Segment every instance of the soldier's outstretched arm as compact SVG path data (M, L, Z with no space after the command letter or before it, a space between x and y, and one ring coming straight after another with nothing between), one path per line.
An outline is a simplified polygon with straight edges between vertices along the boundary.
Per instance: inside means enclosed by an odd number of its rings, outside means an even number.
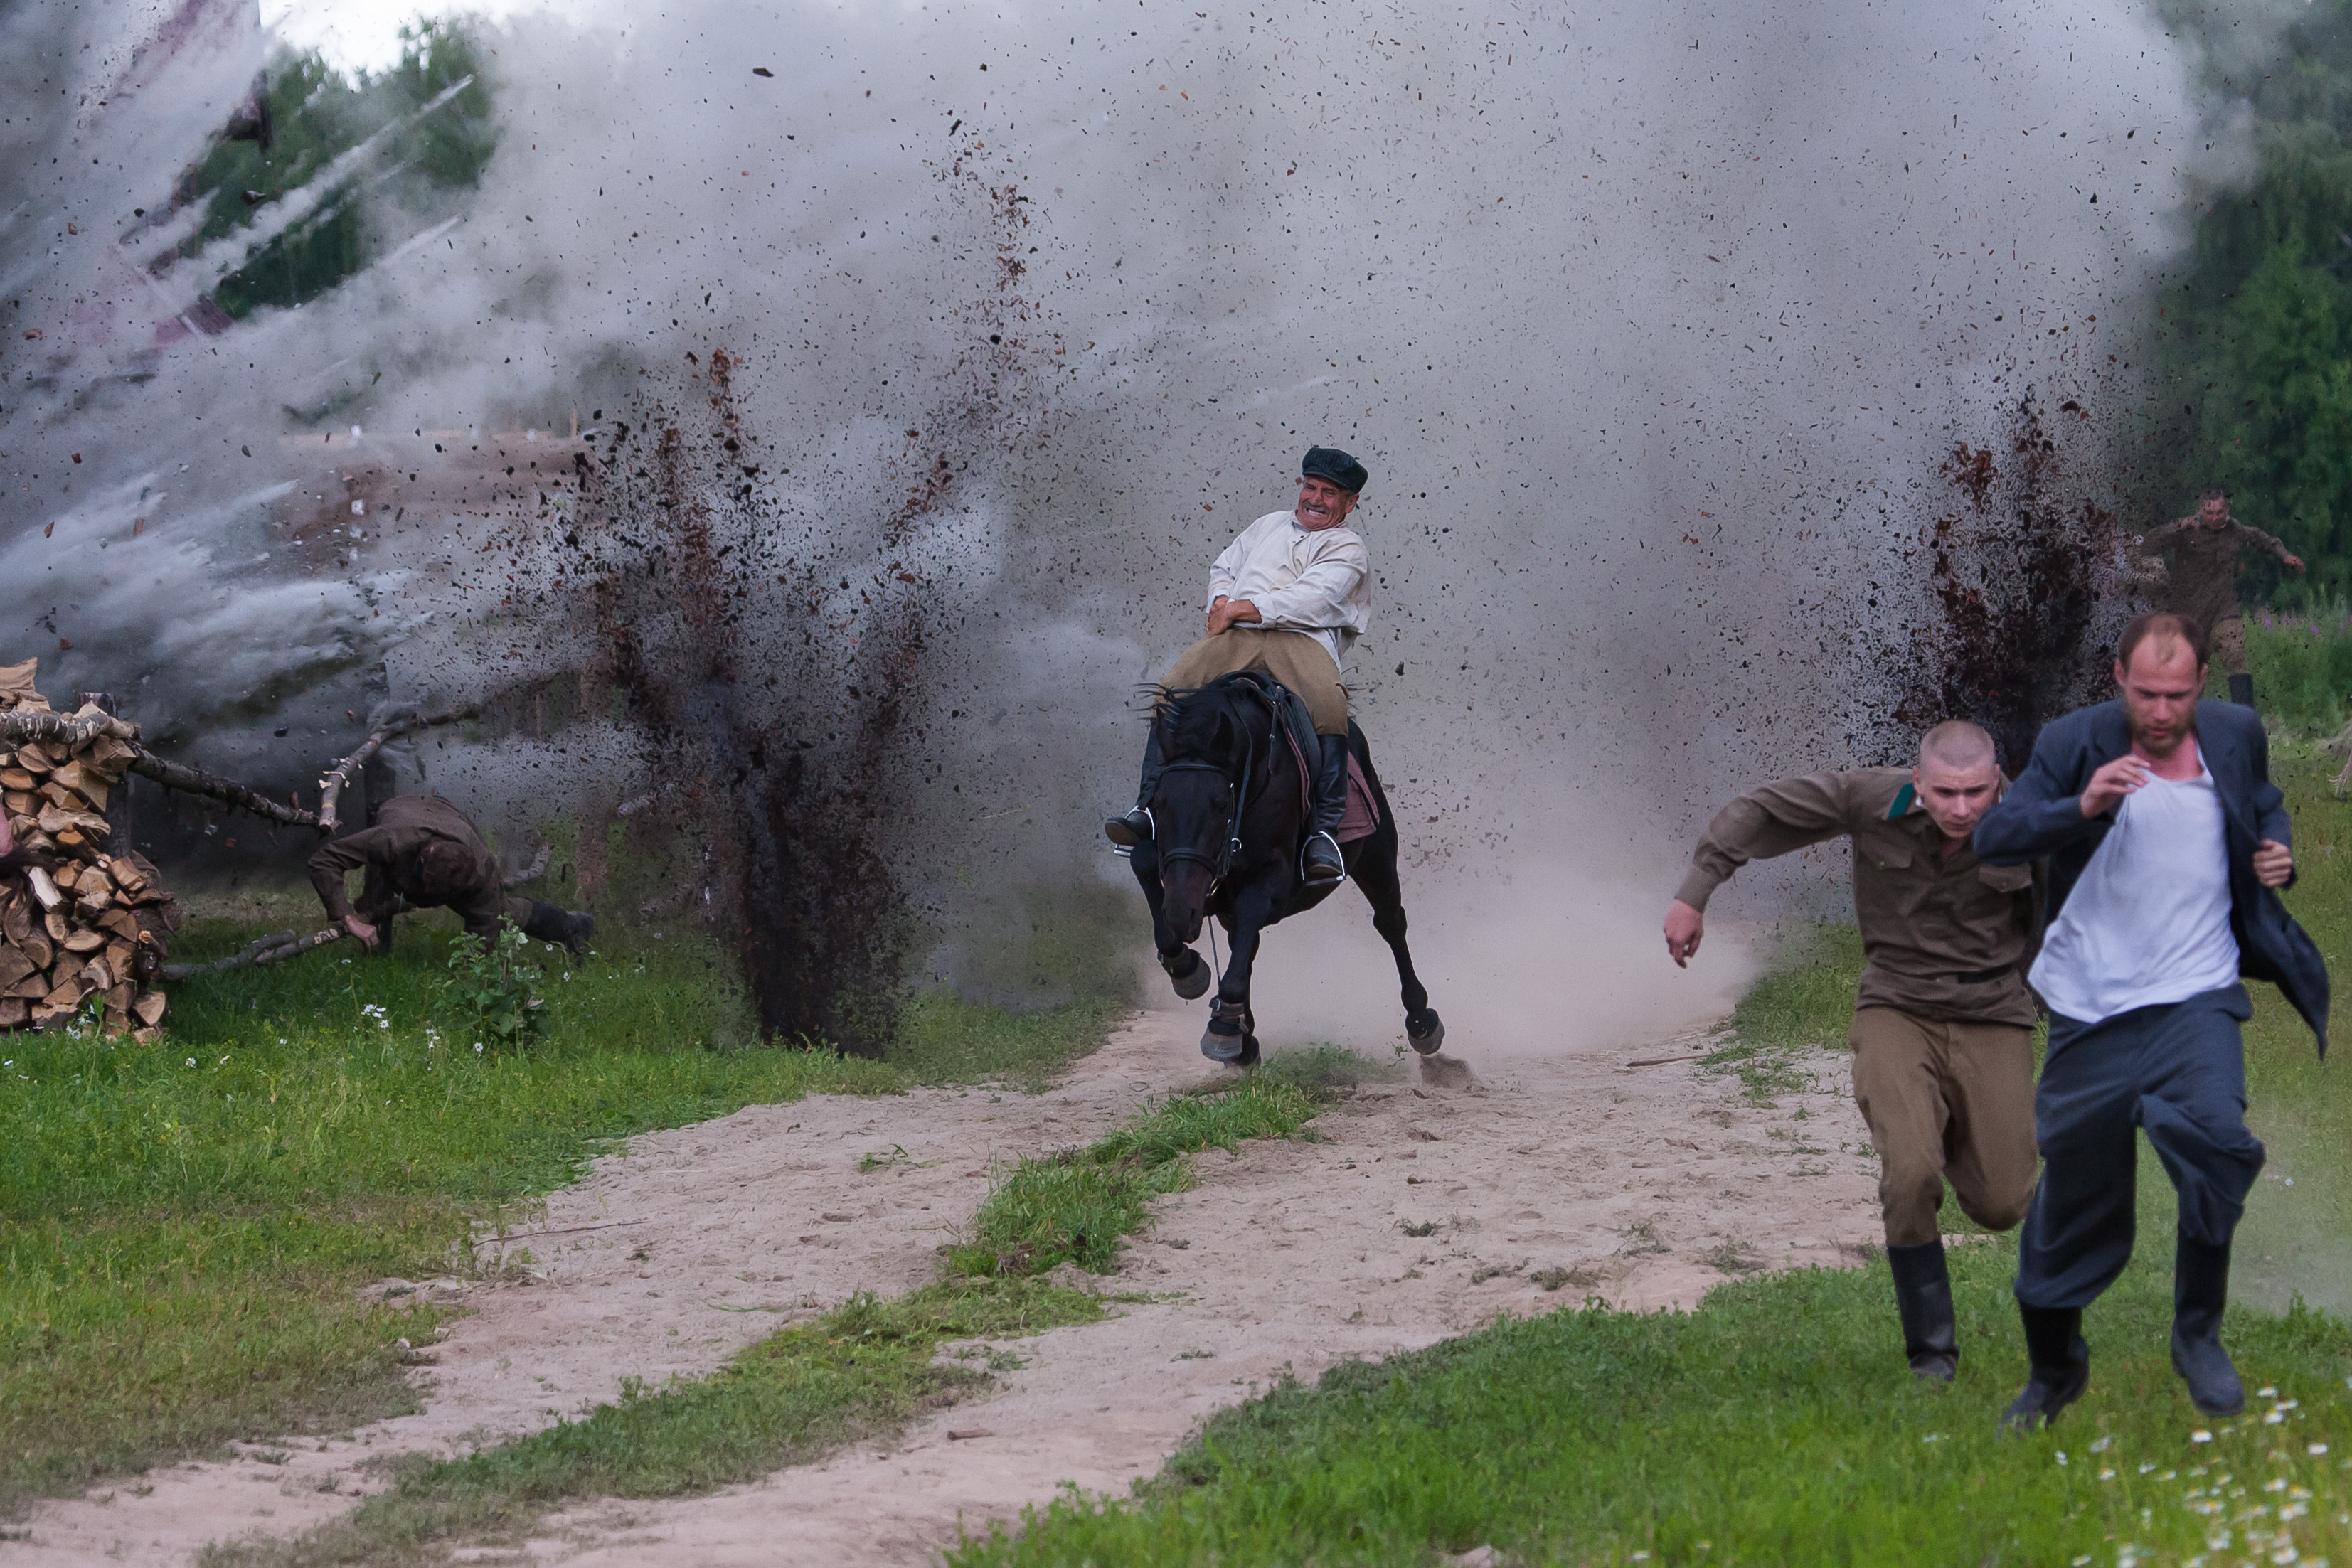
M1859 779L1853 774L1833 772L1780 779L1744 794L1718 811L1702 834L1689 870L1669 909L1664 932L1669 954L1679 967L1696 953L1703 937L1705 908L1715 889L1750 860L1772 858L1848 833L1857 807Z

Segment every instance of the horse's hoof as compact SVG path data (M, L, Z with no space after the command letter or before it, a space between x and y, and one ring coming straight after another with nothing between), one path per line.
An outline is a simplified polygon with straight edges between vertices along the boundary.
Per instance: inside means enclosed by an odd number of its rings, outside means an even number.
M1408 1040L1414 1050L1423 1055L1433 1055L1442 1049L1445 1039L1444 1026L1435 1009L1425 1008L1407 1018Z
M1183 951L1183 957L1189 961L1189 967L1181 970L1168 960L1163 960L1163 967L1169 973L1176 994L1182 999L1195 999L1207 992L1212 977L1210 967L1196 952L1188 948Z
M1226 1024L1222 1020L1213 1020L1204 1031L1200 1043L1202 1053L1210 1060L1240 1066L1246 1046L1246 1038L1236 1025Z
M1234 1061L1234 1065L1245 1069L1257 1066L1261 1059L1259 1041L1254 1034L1244 1034L1242 1052Z

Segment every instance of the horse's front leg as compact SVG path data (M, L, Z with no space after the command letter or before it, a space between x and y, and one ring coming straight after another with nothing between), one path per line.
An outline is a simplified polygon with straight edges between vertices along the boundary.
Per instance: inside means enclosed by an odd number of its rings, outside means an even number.
M1249 1002L1252 970L1264 926L1271 919L1276 902L1272 886L1287 869L1278 864L1272 868L1273 874L1256 879L1239 889L1232 899L1232 956L1220 981L1210 1021L1200 1044L1204 1056L1241 1067L1255 1065L1259 1054Z
M1206 961L1174 935L1166 918L1164 892L1158 864L1156 845L1149 841L1134 849L1129 862L1145 897L1152 918L1155 953L1180 998L1189 1000L1198 998L1206 992L1213 975Z

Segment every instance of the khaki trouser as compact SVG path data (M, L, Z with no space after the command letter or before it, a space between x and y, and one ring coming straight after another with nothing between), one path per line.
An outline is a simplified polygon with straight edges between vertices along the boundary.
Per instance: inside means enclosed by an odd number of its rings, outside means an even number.
M1948 1180L1964 1214L1990 1230L2007 1230L2022 1218L2033 1190L2037 1161L2031 1031L2023 1026L1927 1019L1888 1007L1859 1009L1851 1028L1855 1097L1882 1160L1880 1192L1887 1244L1901 1247L1923 1245L1937 1239L1937 1215Z
M1267 674L1304 701L1318 735L1343 737L1348 733L1348 703L1338 666L1319 642L1304 632L1280 629L1267 630L1237 626L1195 643L1171 667L1161 685L1171 690L1195 689L1223 674L1251 669Z
M2225 675L2242 675L2248 673L2242 617L2232 615L2213 623L2209 632L2209 664Z

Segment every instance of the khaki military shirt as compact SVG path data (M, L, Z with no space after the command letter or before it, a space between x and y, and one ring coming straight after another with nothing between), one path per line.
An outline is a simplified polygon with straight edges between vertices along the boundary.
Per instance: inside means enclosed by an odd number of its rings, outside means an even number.
M434 795L399 795L384 802L373 827L332 840L315 852L309 863L314 886L331 919L339 923L351 913L344 888L344 873L364 866L372 871L371 890L377 886L376 878L416 908L445 906L460 915L468 932L488 942L496 938L500 915L509 913L498 861L473 824L448 800ZM436 840L453 841L466 854L468 867L457 886L430 886L424 878L422 851Z
M1941 833L1919 805L1907 768L1876 768L1785 779L1744 794L1716 814L1702 836L1677 899L1701 911L1716 888L1750 860L1771 858L1841 836L1853 839L1853 893L1865 957L1857 1006L1889 1006L1928 1019L2032 1025L2037 1010L2022 975L2040 935L2038 873L2028 866L1999 867L1980 863L1968 845L1941 855Z
M2147 550L2165 561L2167 583L2163 597L2166 609L2194 619L2209 632L2221 622L2241 619L2243 611L2235 576L2242 552L2249 547L2283 559L2290 552L2283 541L2266 532L2230 518L2221 528L2207 528L2193 517L2169 523L2148 536Z

